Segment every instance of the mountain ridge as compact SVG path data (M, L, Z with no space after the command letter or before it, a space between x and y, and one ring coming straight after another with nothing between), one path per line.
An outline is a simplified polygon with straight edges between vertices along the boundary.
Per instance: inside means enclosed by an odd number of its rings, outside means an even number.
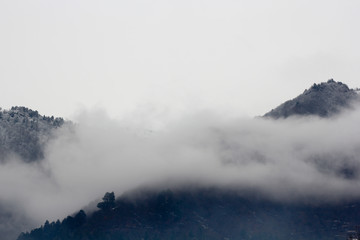
M330 78L327 82L323 82L319 84L314 83L311 87L295 98L287 101L263 115L263 117L275 119L291 117L292 116L308 116L313 115L321 117L331 117L341 112L342 110L351 108L352 103L360 100L360 96L357 91L359 90L351 89L345 84L341 82L337 82Z
M310 199L301 203L281 203L251 194L243 195L234 190L224 189L207 189L201 188L188 190L166 189L149 192L143 190L139 193L142 197L134 197L130 194L124 194L115 200L107 193L98 205L99 209L89 214L82 210L60 221L52 222L46 221L44 225L20 235L17 240L122 240L142 239L152 240L159 239L168 240L195 239L220 240L248 240L256 238L260 240L274 239L278 240L287 239L297 240L308 239L345 239L346 232L360 223L360 200L356 199L351 201L328 204L312 204ZM347 85L331 79L325 83L315 84L295 98L286 102L264 115L264 119L273 119L286 118L294 116L308 116L313 115L325 118L334 116L343 110L351 108L353 102L359 99L358 90L349 89ZM352 181L358 177L357 173L340 168L339 175L346 181ZM314 159L319 168L323 168L322 159Z

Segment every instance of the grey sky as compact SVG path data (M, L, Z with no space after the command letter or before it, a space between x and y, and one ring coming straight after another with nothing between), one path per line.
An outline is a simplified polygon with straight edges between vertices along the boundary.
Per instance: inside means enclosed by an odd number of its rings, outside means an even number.
M37 0L0 0L0 79L1 86L0 105L6 108L15 105L22 105L39 110L41 114L71 117L78 108L104 107L112 116L122 116L139 108L147 111L181 113L189 110L208 109L249 116L260 115L290 98L294 97L315 82L325 81L330 78L347 83L351 87L359 87L360 34L358 30L360 2L351 0L287 1L232 1L228 0L216 1L211 0L155 1L136 0L126 1L63 0L59 1Z

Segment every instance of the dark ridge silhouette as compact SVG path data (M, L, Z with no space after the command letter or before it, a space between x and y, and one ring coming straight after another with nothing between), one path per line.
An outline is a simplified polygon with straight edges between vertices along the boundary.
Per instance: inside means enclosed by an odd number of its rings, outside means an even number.
M27 233L22 233L17 240L117 240L121 239L126 240L140 239L155 240L210 239L208 240L229 239L237 240L252 239L267 240L272 239L276 240L289 239L297 240L345 239L346 232L352 229L355 224L360 222L360 203L352 202L337 204L294 204L274 202L255 196L242 196L234 192L218 189L194 189L196 190L175 191L167 190L159 192L144 191L137 197L123 196L116 201L111 209L101 209L88 216L82 210L73 216L69 216L63 220L50 223L48 221L42 226Z

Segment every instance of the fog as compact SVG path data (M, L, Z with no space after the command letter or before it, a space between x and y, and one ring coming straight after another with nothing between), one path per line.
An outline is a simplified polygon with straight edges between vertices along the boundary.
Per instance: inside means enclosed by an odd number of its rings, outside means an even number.
M52 221L66 217L102 197L105 192L112 191L118 196L125 192L143 186L166 188L190 186L232 188L239 192L247 190L256 191L271 199L278 201L333 201L354 199L360 197L360 170L359 166L360 142L360 110L356 109L328 119L313 117L293 118L274 120L259 118L236 118L206 111L190 113L185 116L170 117L161 119L141 114L135 114L123 119L111 119L104 110L82 110L74 119L75 124L61 128L55 132L56 137L46 145L45 158L41 163L25 164L15 157L0 167L0 180L1 202L11 202L14 210L32 218L31 226L38 226L46 220ZM132 118L139 115L143 118Z

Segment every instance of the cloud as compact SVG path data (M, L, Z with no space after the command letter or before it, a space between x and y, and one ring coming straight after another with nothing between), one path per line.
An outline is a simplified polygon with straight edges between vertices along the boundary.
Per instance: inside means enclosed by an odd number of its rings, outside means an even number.
M52 221L77 211L93 200L101 198L106 191L114 191L118 195L141 186L179 187L192 185L201 186L213 186L231 188L241 191L255 191L278 201L329 201L353 199L360 197L360 192L356 191L360 184L360 130L358 126L360 119L360 110L358 109L330 119L322 119L314 117L273 120L257 118L230 119L210 112L200 112L183 117L166 121L159 125L156 118L157 130L152 130L151 122L144 118L131 121L131 117L121 120L110 119L104 111L85 111L78 115L75 126L60 128L56 133L57 137L48 144L45 153L46 159L39 164L28 165L15 160L10 161L0 167L0 179L1 201L15 201L34 220L33 224L39 225L47 219Z

